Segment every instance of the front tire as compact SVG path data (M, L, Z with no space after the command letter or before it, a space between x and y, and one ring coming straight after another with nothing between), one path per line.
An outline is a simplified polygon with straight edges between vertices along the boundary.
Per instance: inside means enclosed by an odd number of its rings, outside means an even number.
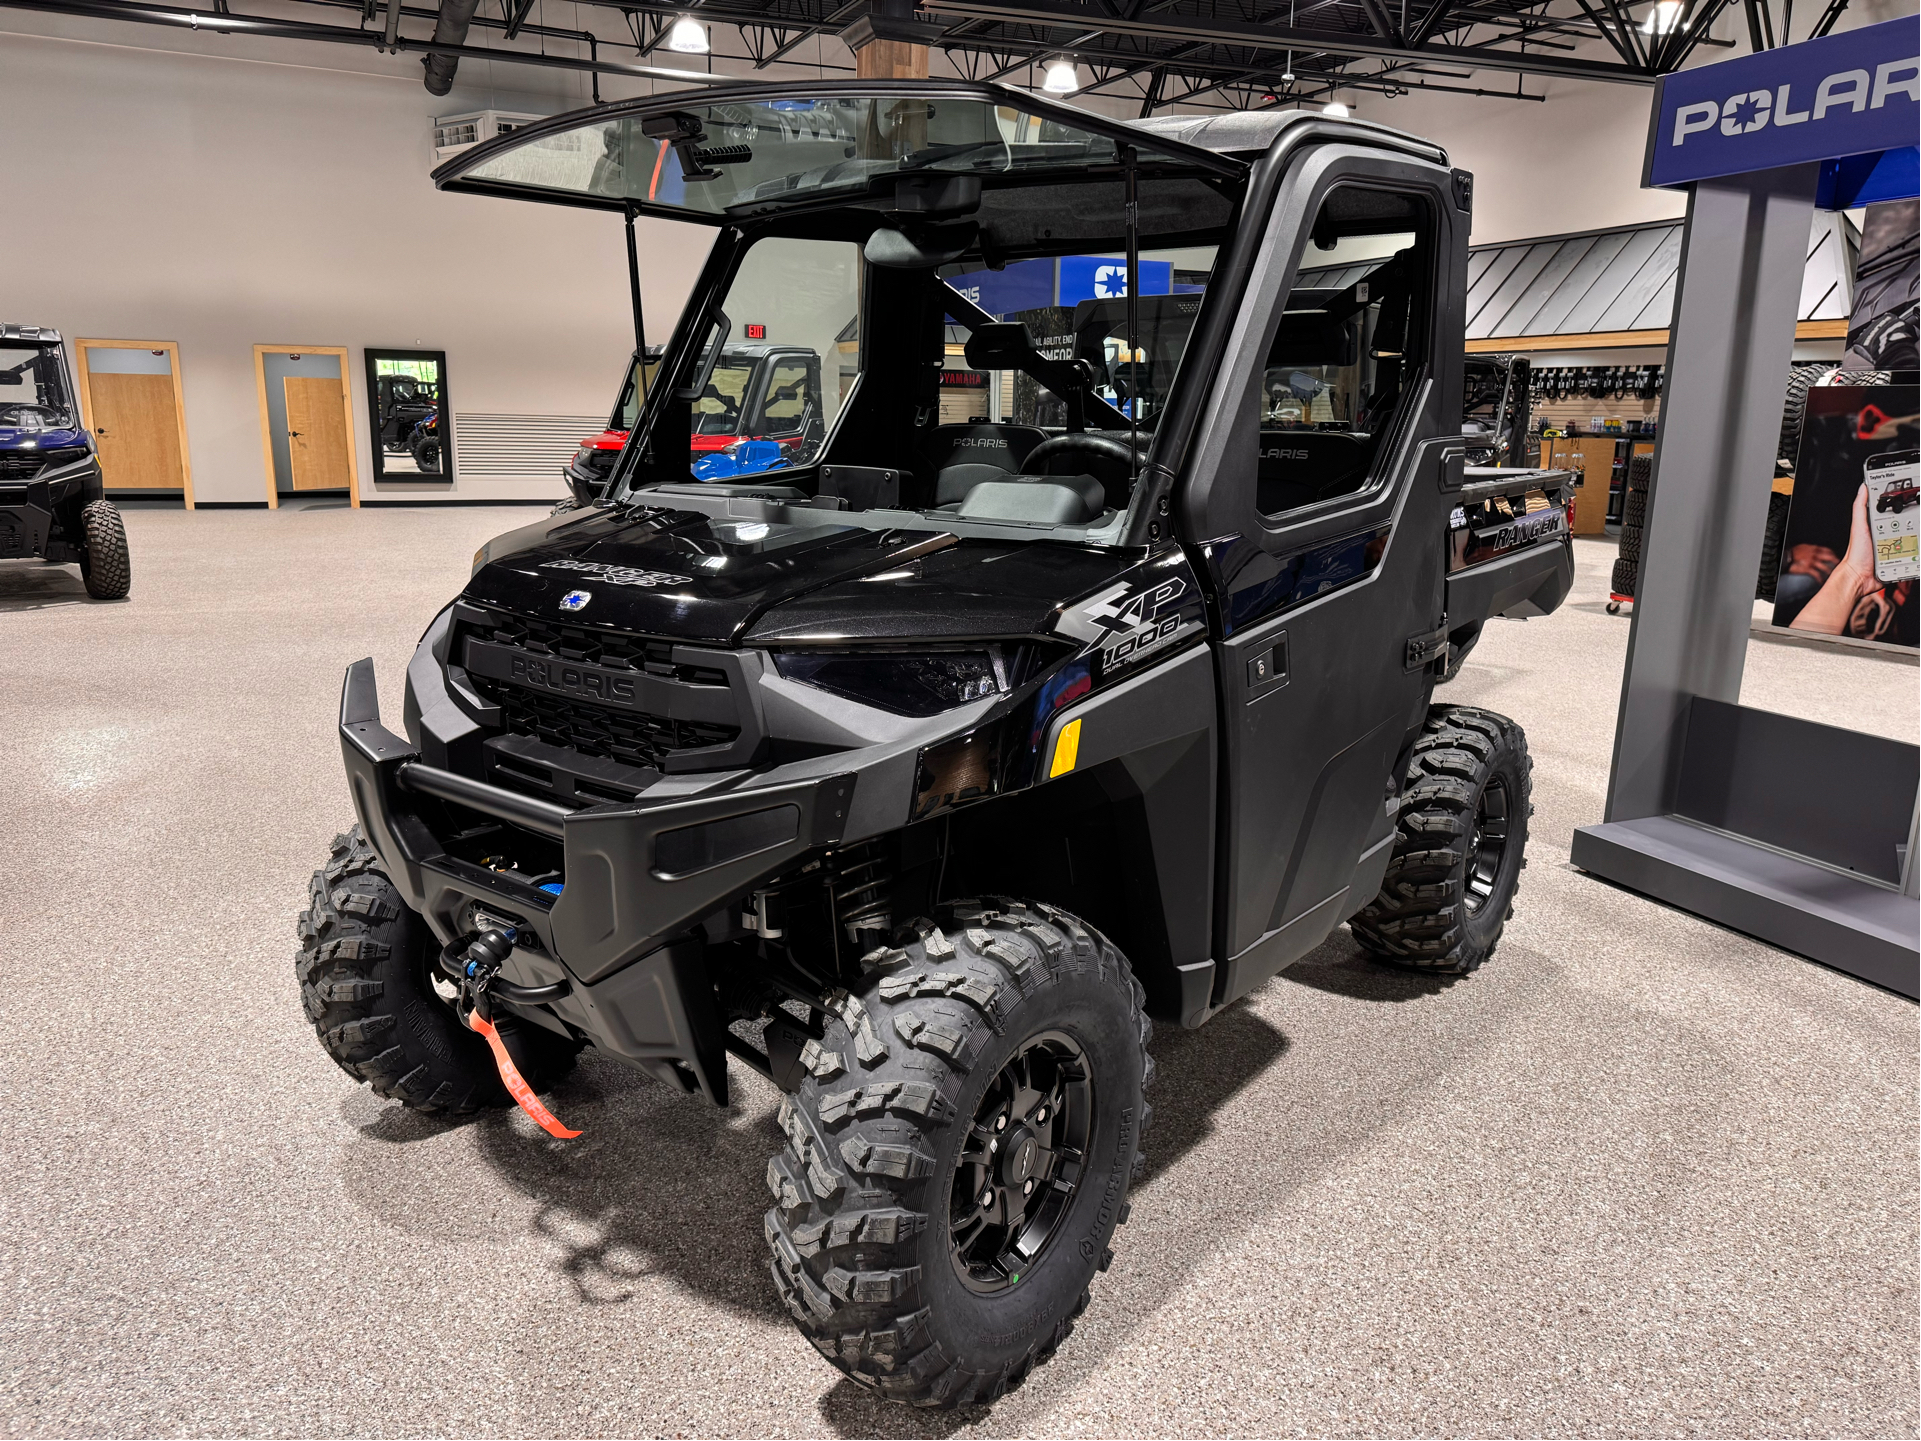
M836 997L823 1037L802 1052L808 1074L780 1108L788 1144L768 1165L776 1205L765 1216L775 1282L807 1339L850 1378L895 1400L933 1408L994 1400L1054 1354L1087 1304L1089 1282L1111 1259L1110 1238L1127 1213L1127 1191L1142 1162L1136 1146L1152 1115L1141 1094L1152 1073L1143 993L1120 953L1097 932L1053 907L994 899L953 906L950 926L919 922L920 939L880 954L859 994Z
M346 1073L381 1095L425 1113L455 1116L512 1104L485 1041L463 1024L451 1003L433 985L439 945L423 919L408 907L358 826L333 841L328 864L311 877L309 906L296 923L300 944L295 968L304 1008L325 1051ZM538 1026L497 1021L518 1067L534 1090L544 1090L573 1067L579 1046Z
M1361 947L1387 961L1444 974L1466 974L1491 957L1514 906L1531 814L1531 762L1522 728L1503 716L1468 706L1435 706L1411 752L1401 798L1394 849L1378 896L1348 924Z
M84 540L80 563L82 578L89 596L98 599L124 599L130 592L130 558L122 519L115 505L103 499L89 503L81 512Z

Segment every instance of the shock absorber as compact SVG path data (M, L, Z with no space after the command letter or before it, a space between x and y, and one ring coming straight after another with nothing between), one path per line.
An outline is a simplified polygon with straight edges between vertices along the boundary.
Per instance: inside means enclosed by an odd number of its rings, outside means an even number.
M851 850L832 853L826 858L834 918L850 941L863 952L885 944L893 929L892 895L895 876L891 856L879 842L872 842Z

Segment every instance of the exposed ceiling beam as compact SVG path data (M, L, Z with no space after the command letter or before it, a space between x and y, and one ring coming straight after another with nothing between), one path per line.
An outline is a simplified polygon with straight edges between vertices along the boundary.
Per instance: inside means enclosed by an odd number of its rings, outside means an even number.
M218 11L199 11L141 3L136 0L0 0L0 8L92 17L212 33L239 34L339 43L379 50L385 41L383 32ZM434 42L397 36L394 47L396 51L604 74L626 75L705 87L719 78L705 73L623 62L544 54L531 51Z
M1646 71L1623 64L1501 50L1453 46L1398 44L1371 34L1346 34L1201 16L1183 15L1152 19L1116 17L1099 22L1108 34L1130 34L1174 41L1204 39L1220 44L1278 48L1319 49L1330 53L1365 58L1450 62L1483 68L1593 81L1651 85L1656 77ZM1086 25L1091 18L1086 7L1042 0L924 0L924 12L1025 24L1063 26Z

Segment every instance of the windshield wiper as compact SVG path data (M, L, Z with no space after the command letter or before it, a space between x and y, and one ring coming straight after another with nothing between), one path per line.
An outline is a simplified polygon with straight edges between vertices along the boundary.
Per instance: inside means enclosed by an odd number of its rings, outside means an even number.
M930 147L914 152L900 161L898 169L902 172L928 168L937 163L975 151L992 147L998 147L1009 152L1011 159L1011 148L1004 139L995 138Z

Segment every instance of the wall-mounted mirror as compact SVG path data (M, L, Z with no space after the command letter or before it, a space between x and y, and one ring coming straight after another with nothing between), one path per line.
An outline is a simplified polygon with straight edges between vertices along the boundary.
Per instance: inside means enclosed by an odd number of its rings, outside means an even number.
M367 391L373 439L372 451L377 478L451 481L454 476L450 417L446 411L447 388L445 352L433 351L369 349L365 350Z

